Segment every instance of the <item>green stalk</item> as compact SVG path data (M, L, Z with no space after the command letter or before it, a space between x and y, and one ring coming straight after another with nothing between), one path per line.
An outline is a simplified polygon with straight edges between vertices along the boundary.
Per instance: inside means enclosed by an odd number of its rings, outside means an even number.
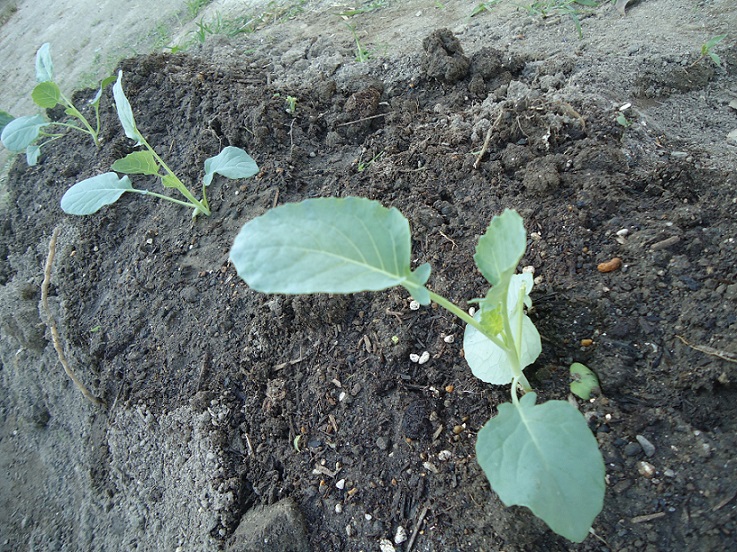
M210 216L211 212L206 202L202 202L196 199L192 193L188 189L155 151L140 133L137 133L139 141L150 151L158 163L162 166L169 176L173 177L177 184L176 189L192 203L187 206L193 207L207 216Z
M152 196L172 202L186 207L196 207L190 203L179 200L166 195L146 190L136 189L131 189L126 191L128 191L142 194L143 195L148 195Z
M71 101L64 96L64 94L60 92L60 96L62 100L66 105L69 109L71 113L75 118L79 119L86 128L88 133L91 135L96 146L99 147L99 144L97 136L98 133L94 130L85 117L76 108Z

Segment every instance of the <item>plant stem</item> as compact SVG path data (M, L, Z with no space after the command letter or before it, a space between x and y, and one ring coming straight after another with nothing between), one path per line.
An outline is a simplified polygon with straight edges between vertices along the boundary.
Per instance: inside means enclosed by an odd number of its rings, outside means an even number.
M193 207L207 216L211 215L211 212L206 202L206 200L202 201L197 200L194 196L162 159L139 132L138 134L138 138L143 145L149 150L156 160L164 169L168 175L175 179L177 185L175 186L185 198L189 200L190 204L182 202L179 203ZM174 201L166 196L158 196Z
M142 194L143 195L148 195L152 196L172 202L186 207L190 207L199 208L198 206L191 203L180 200L161 194L147 190L135 189L126 190L128 191Z

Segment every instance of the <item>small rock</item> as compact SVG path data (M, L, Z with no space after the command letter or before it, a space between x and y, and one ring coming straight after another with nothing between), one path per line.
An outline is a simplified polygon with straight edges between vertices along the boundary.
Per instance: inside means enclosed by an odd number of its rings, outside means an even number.
M655 476L656 470L654 466L648 462L644 461L638 461L637 466L638 472L645 478L650 479Z
M394 538L394 543L396 544L400 544L406 541L408 537L407 533L403 526L401 526L401 525L397 527Z
M376 445L380 450L385 451L387 450L389 445L388 440L386 437L381 436L376 439Z
M647 457L652 457L655 453L655 446L648 440L644 436L640 435L636 435L636 439L639 444Z
M387 539L380 539L379 544L380 552L395 552L396 550L392 543Z
M344 479L340 479L335 485L339 490L343 490L345 487L346 480Z
M624 452L625 456L632 457L639 455L642 451L641 445L635 442L629 442L624 448Z

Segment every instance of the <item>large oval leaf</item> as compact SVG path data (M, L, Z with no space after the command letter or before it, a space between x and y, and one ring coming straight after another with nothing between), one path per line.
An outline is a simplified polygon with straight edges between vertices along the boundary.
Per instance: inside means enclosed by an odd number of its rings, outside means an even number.
M61 101L61 93L59 87L53 82L40 82L34 89L31 95L34 103L43 108L53 108Z
M507 402L499 406L497 416L488 422L479 432L476 447L478 461L490 482L491 486L506 506L519 505L528 507L557 533L575 542L580 542L585 539L595 518L602 509L605 490L605 466L595 438L578 410L566 401L549 401L536 406L536 393L528 393L521 398L517 406Z
M82 181L71 187L63 196L61 200L61 207L64 212L75 215L86 215L94 213L102 207L113 203L119 199L125 192L134 190L128 176L119 177L115 172L109 172Z
M230 257L239 275L255 290L267 293L304 294L309 293L346 293L381 290L398 285L404 286L419 303L429 304L429 292L424 286L430 274L429 265L424 265L412 272L410 266L411 245L409 223L396 208L387 209L377 202L363 198L349 197L345 198L321 198L280 206L245 224L236 238L230 253Z
M209 186L215 174L219 174L231 179L242 178L247 178L257 174L259 170L256 163L247 152L237 147L229 146L221 151L217 156L206 159L204 166L205 174L203 180L204 186Z
M42 116L38 115L19 117L9 122L3 130L0 139L5 147L9 150L15 152L24 151L33 141L37 139L43 127L49 124Z
M487 338L484 334L471 325L467 325L465 329L463 346L466 360L474 375L483 381L496 385L505 385L513 382L514 370L506 351ZM520 289L525 285L525 292L521 300L529 304L529 294L533 285L533 279L530 273L511 275L507 290L507 304L509 321L512 329L518 326L520 313L522 313L522 326L520 368L524 369L535 361L542 351L540 336L532 321L522 311L520 302ZM481 310L473 317L480 322L485 306L485 301L481 301Z

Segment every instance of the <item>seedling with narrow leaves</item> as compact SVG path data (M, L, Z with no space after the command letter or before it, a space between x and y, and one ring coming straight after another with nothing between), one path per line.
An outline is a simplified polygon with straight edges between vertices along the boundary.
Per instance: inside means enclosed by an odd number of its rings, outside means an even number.
M0 125L1 132L0 139L7 149L14 152L26 152L27 163L32 166L38 162L42 146L64 135L47 131L53 126L73 129L90 135L95 145L99 147L100 118L99 107L104 88L115 80L114 75L102 80L96 94L90 102L95 117L94 126L61 90L54 80L54 73L49 42L45 43L38 50L36 56L36 79L38 83L32 91L31 96L35 104L44 109L50 109L62 104L66 114L76 119L78 124L48 120L40 114L20 117L7 121L8 114L2 111L5 124ZM47 139L42 143L38 142Z
M555 400L536 405L536 396L523 372L541 353L540 336L524 309L531 306L532 275L514 273L526 249L526 233L521 217L511 209L493 218L485 234L479 240L473 260L491 287L484 297L476 300L479 309L473 316L425 286L432 272L429 263L411 269L411 240L409 223L398 210L361 197L308 199L300 203L281 205L246 223L235 240L229 255L240 277L256 292L295 294L372 292L402 285L421 306L434 302L466 322L464 352L473 374L489 384L511 386L511 402L498 405L498 412L479 432L476 446L477 458L492 487L506 505L526 505L555 532L577 543L584 540L602 507L605 487L603 460L594 437L581 413L567 401Z
M114 203L126 192L148 195L193 208L193 218L201 214L209 216L211 212L207 198L206 191L216 173L231 179L250 177L258 173L258 167L254 160L242 149L231 146L226 147L216 156L207 159L204 164L204 176L202 184L202 199L198 199L176 175L156 152L137 128L131 105L124 93L122 85L122 71L120 71L113 87L113 92L117 114L127 137L136 141L136 146L143 146L143 150L135 151L114 162L111 167L113 171L84 180L71 187L62 197L61 207L67 214L86 215L94 213L104 206ZM181 200L165 195L133 187L129 175L136 174L158 176L163 186L177 190L186 200ZM126 175L120 178L117 173Z

